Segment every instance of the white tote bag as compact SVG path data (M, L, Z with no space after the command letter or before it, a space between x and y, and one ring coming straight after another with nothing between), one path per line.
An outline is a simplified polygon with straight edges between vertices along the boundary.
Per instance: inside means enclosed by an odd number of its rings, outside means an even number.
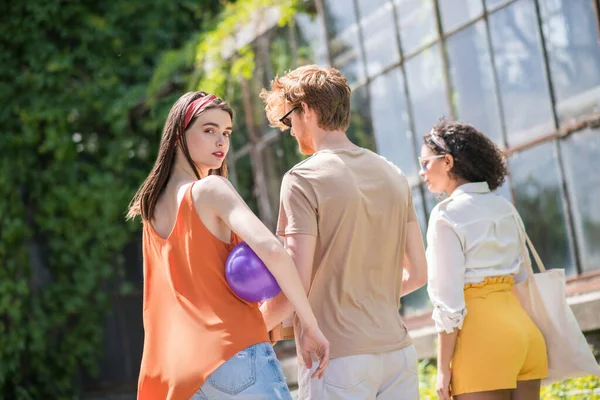
M546 342L549 366L548 377L542 380L542 387L569 378L593 375L600 376L600 368L593 355L573 313L566 300L566 282L564 269L556 269L546 270L540 258L528 236L521 218L515 210L515 217L518 226L522 247L523 256L528 273L526 280L515 285L516 292L521 303L527 313L543 334ZM527 244L540 271L535 275L532 267L531 260L527 252Z

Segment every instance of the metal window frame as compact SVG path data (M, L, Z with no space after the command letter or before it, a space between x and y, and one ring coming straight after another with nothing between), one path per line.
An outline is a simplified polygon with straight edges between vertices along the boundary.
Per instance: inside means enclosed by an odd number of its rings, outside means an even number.
M582 273L582 268L580 256L580 251L572 208L569 195L569 190L564 170L564 162L560 145L558 140L553 140L554 148L556 153L559 178L559 186L562 202L563 200L563 210L565 217L569 244L572 250L572 256L578 276ZM548 92L552 108L552 115L554 127L557 131L561 125L556 110L556 96L550 68L549 56L543 29L543 23L540 5L540 0L533 0L534 2L538 32L542 49L544 68Z
M433 0L436 31L437 37L417 49L405 54L403 53L397 6L394 0L388 0L392 7L395 31L399 54L399 61L388 66L372 76L367 73L367 65L363 31L358 0L352 0L351 5L358 31L361 65L365 73L365 79L353 85L351 89L355 90L365 86L370 100L370 83L396 68L400 68L404 91L409 128L411 132L409 141L412 146L411 151L415 152L418 144L415 132L414 111L405 67L405 63L436 45L440 45L447 101L452 118L457 115L452 100L453 90L449 72L449 61L446 43L447 39L461 31L481 21L485 22L486 40L490 52L493 82L500 118L501 136L506 156L525 151L547 142L553 142L557 157L560 191L563 204L570 245L573 253L573 258L578 276L583 273L581 262L581 245L575 226L575 218L565 171L565 165L560 142L568 137L585 131L590 128L600 128L600 113L592 115L582 115L578 121L560 125L556 109L556 98L552 78L546 41L543 32L543 23L540 10L540 0L532 0L535 8L537 27L541 45L546 83L552 107L553 130L537 137L514 146L509 146L504 107L501 100L500 87L492 44L489 16L522 0L510 0L491 8L486 7L486 1L481 0L483 13L449 30L443 31L440 0ZM228 165L235 185L236 172L235 163L242 157L254 151L261 153L267 146L279 140L281 132L272 129L253 142L248 142L239 149L230 151ZM330 30L326 23L324 0L314 0L320 22L326 37L326 59L333 66ZM425 219L428 218L425 190L421 183L413 183L413 190L417 189L420 194L424 205ZM600 0L587 0L593 2L598 32L600 38Z

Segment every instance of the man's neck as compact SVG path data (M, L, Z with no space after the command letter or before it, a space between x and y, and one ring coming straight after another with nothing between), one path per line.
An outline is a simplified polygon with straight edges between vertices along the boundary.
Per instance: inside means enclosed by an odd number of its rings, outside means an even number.
M326 150L349 149L356 149L360 148L349 140L345 132L346 131L319 131L312 134L312 138L313 144L315 151Z

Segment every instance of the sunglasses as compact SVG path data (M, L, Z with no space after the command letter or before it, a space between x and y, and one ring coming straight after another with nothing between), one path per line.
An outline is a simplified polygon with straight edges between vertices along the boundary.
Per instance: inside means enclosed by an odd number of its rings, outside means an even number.
M446 154L439 154L441 155L437 155L425 157L419 157L418 159L421 166L421 168L423 171L427 171L428 169L428 161L431 160L445 157Z
M291 119L289 116L291 113L299 108L299 106L295 106L289 111L281 118L279 120L281 123L290 128L292 127L292 124Z

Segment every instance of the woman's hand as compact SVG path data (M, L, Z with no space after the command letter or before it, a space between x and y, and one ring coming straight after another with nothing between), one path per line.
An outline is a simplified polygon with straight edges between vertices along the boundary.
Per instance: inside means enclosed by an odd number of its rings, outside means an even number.
M318 377L320 379L322 378L325 370L329 362L330 344L318 327L311 328L309 327L303 327L300 336L300 344L302 351L302 357L307 368L312 369L312 354L314 353L319 361L319 365L312 375L312 378Z
M452 395L450 388L451 378L451 360L454 353L457 338L459 333L458 329L453 329L452 333L440 332L438 335L438 371L436 389L439 399L446 400L450 400Z
M436 389L438 396L440 400L451 400L450 384L451 378L451 371L448 367L448 369L438 369Z

